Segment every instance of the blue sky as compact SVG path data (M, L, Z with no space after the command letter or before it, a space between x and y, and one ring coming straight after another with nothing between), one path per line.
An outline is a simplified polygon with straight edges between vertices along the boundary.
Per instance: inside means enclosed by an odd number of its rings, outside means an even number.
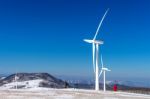
M52 74L58 75L89 76L93 76L92 63L92 59L91 46L83 41L84 38L93 38L97 27L102 16L108 7L110 10L101 28L97 38L98 39L104 40L104 45L100 49L103 55L104 64L113 71L107 74L109 78L119 79L120 78L149 78L150 72L149 73L150 67L150 38L150 30L149 26L150 22L150 0L1 0L0 3L0 71L1 73L26 72L48 72Z

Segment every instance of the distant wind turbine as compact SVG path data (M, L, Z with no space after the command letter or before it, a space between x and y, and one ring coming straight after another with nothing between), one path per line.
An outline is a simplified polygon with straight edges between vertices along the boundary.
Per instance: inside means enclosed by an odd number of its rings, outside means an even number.
M105 73L107 71L112 71L110 70L109 69L104 67L103 63L102 54L101 57L101 62L102 66L99 76L99 78L103 71L103 90L105 93L106 89L106 79L105 76L106 78Z
M86 39L84 39L85 42L90 43L92 44L92 48L93 60L93 67L95 75L95 90L98 91L99 89L99 72L98 59L99 55L98 57L99 51L99 45L101 45L105 42L98 40L96 40L96 38L98 34L100 28L106 15L108 14L106 13L110 10L108 9L107 9L100 22L96 31L94 38L92 40ZM95 59L96 57L96 61Z
M16 72L14 77L15 85L15 89L18 89L18 82L16 81L20 78L17 76L17 72Z

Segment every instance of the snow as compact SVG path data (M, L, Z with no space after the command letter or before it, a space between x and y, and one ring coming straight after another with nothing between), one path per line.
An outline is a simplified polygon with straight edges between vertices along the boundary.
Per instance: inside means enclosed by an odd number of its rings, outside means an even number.
M99 91L90 90L78 89L58 89L48 88L44 88L36 87L38 88L22 89L0 89L0 97L2 97L2 99L150 99L150 95L137 94L133 93L121 92L105 91L107 92Z
M82 89L76 89L72 88L64 89L66 88L62 89L47 88L39 87L39 84L45 80L39 79L35 80L33 80L18 82L12 82L4 85L0 87L0 97L3 99L150 99L150 95L136 94L135 93L119 92L108 91L104 92L102 91L98 91ZM17 83L18 86L25 86L21 89L14 89Z
M1 77L0 79L2 80L6 78L7 77Z
M4 85L0 87L2 89L11 89L16 87L16 85L19 86L25 86L22 88L35 88L39 87L40 82L44 81L42 79L38 79L36 80L32 80L19 82L13 82L6 84L4 84Z

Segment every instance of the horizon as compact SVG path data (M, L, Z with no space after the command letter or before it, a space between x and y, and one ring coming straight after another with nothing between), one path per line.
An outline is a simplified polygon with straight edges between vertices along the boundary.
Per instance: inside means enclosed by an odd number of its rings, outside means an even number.
M138 87L150 88L150 79L146 79L142 78L139 79L139 78L135 80L135 77L133 81L133 78L118 78L114 80L114 78L109 78L109 80L106 80L106 83L109 85L117 84L125 86ZM57 79L60 79L71 84L88 84L90 85L95 83L94 78L90 77L73 76L56 75L51 74L49 74L52 76ZM2 77L3 80L6 76L6 79L10 79L8 78L12 77L12 74L0 74L0 78ZM101 76L100 81L100 82L98 83L103 84L103 79ZM32 71L31 74L34 74ZM26 73L28 72L23 72Z
M53 75L78 76L89 77L93 78L94 76L92 62L92 56L91 45L84 42L83 39L92 39L94 36L99 23L104 13L108 8L110 9L102 25L99 33L97 36L97 40L103 40L104 44L100 48L100 52L103 56L104 65L112 71L106 73L106 79L117 79L124 78L136 80L142 79L149 79L150 71L150 48L149 44L150 40L150 30L149 26L150 22L150 5L149 7L150 1L148 0L121 0L123 1L115 0L72 0L73 1L65 0L22 0L24 1L16 0L13 1L9 0L2 0L0 3L0 42L0 70L1 74L13 73L18 72L47 72Z

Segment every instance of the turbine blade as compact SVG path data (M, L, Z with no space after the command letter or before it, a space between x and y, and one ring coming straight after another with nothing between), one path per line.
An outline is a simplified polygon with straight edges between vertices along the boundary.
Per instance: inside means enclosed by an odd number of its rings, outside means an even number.
M109 8L108 8L102 18L97 29L94 37L93 40L95 40L100 28L106 15L107 15L107 13L109 10Z
M92 47L92 51L93 57L92 55L93 59L93 69L95 73L95 44L93 42Z
M93 43L93 40L85 39L83 40L88 43Z
M107 68L105 68L105 71L112 71Z
M99 74L99 78L100 77L103 71L102 68Z
M102 69L104 66L103 65L103 61L102 56L101 54L101 61Z

